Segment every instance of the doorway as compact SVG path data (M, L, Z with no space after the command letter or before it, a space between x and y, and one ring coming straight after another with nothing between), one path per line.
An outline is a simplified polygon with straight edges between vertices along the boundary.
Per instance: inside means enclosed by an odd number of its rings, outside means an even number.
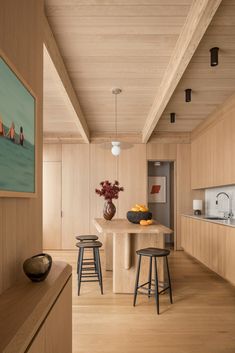
M174 174L174 161L155 161L148 161L148 206L151 213L152 211L153 219L158 221L162 224L174 230L175 226L175 209L174 205L175 201ZM174 248L174 233L166 235L165 239L167 247ZM155 187L152 187L154 183Z

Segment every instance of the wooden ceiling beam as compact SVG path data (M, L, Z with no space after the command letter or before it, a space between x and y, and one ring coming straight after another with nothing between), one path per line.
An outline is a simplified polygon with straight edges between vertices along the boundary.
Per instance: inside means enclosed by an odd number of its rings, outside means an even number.
M142 142L147 143L171 97L179 82L205 32L220 4L222 0L199 0L201 1L194 0L194 1L189 11L187 18L177 42L169 63L163 78L158 89L158 91L145 123L142 133Z
M74 116L74 121L77 127L79 132L86 143L89 143L89 131L88 126L82 111L76 94L72 84L65 65L63 59L61 55L54 36L48 21L44 14L44 43L51 59L57 72L59 76L65 91L68 98L68 103L70 107L70 111L72 112L72 116Z

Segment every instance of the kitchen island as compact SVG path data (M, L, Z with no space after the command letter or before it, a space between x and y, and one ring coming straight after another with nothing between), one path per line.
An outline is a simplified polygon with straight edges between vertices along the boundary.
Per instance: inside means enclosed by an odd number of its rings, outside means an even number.
M105 235L105 270L113 270L113 293L133 293L136 273L137 259L136 250L148 247L154 247L165 248L165 235L173 232L170 228L166 227L155 221L152 225L146 226L131 223L126 219L115 219L110 221L96 218L98 219L94 219L94 224L98 232ZM142 267L141 280L146 281L149 265L148 261L144 257ZM163 264L160 258L159 265L159 279L163 281Z

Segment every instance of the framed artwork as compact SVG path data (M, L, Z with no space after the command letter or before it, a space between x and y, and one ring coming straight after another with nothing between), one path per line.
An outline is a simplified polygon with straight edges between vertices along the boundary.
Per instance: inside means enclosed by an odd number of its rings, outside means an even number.
M149 177L148 180L148 202L153 203L166 203L166 177L164 176L156 176L152 177Z
M36 99L31 90L16 72L6 59L0 54L0 196L9 197L34 197L36 194L36 153L35 144L36 106Z

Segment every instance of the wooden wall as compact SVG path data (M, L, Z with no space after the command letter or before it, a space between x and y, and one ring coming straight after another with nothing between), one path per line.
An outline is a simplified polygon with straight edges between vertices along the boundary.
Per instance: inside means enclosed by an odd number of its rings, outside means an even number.
M0 293L12 285L22 273L22 263L24 259L41 250L42 244L42 225L41 208L42 196L41 180L42 138L42 113L43 59L42 26L43 0L23 0L19 1L11 0L1 0L0 21L0 48L6 55L35 93L38 99L37 112L38 122L39 122L37 131L38 139L37 154L38 152L38 197L30 199L0 198Z
M131 208L135 203L146 203L147 195L147 188L146 145L140 144L135 144L133 148L122 152L119 158L114 157L109 150L101 149L99 145L95 144L67 144L59 145L44 144L44 175L48 178L43 181L48 194L44 196L44 203L43 207L44 217L44 237L43 243L45 249L74 249L75 243L75 235L82 234L92 234L97 233L92 220L96 217L102 217L104 203L104 199L95 193L95 189L99 187L99 183L103 180L107 179L111 181L118 180L125 190L119 194L119 199L114 201L117 209L116 217L125 217L127 210ZM49 175L47 176L46 170L56 170L56 164L61 162L61 176L55 177L54 180L58 184L61 177L61 201L55 201L55 192L54 188L51 184ZM51 209L52 204L54 208L53 216L56 220L58 215L62 209L62 216L60 222L61 231L57 231L53 236L54 232L51 225L47 221L47 216ZM54 222L52 224L54 228Z
M235 184L235 166L234 162L235 150L235 121L234 117L235 111L235 95L233 95L215 112L208 117L205 122L198 127L192 134L193 141L192 142L192 188L195 189L212 187Z
M153 160L174 161L175 189L175 222L174 226L175 234L175 248L179 250L181 247L181 224L180 220L181 214L186 213L192 213L192 201L195 197L204 200L204 191L191 191L191 143L173 144L169 144L154 143L150 144L147 144L147 160Z
M166 144L155 143L151 144L135 144L133 148L122 152L118 158L114 157L109 150L101 149L99 145L73 144L54 145L44 144L44 171L49 168L56 170L56 163L60 162L62 179L61 188L62 201L57 201L54 207L57 216L62 209L62 217L60 221L61 231L53 235L53 227L44 223L45 230L44 235L44 248L55 249L73 249L75 245L74 235L96 233L92 220L96 217L102 217L104 200L94 193L95 188L99 187L99 182L105 179L113 180L117 179L125 190L115 202L117 209L116 217L125 217L127 211L136 203L147 203L147 160L166 160L175 161L175 175L176 189L175 200L177 240L176 246L180 250L180 214L192 212L192 199L196 197L204 198L203 192L192 192L190 182L190 166L191 148L190 144ZM51 212L51 198L55 200L53 186L47 187L48 193L44 198L44 220L46 220L48 212ZM51 182L49 176L45 181L45 185ZM53 180L60 181L60 175Z

